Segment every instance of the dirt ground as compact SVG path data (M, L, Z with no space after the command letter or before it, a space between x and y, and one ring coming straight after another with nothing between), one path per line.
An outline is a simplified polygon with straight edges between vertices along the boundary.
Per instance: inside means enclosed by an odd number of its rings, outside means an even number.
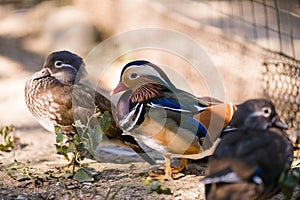
M189 160L189 168L183 173L177 174L174 180L168 180L159 184L170 189L170 194L160 194L155 191L149 191L142 180L148 176L148 172L160 172L159 168L164 167L164 162L159 154L150 149L145 148L153 158L157 159L157 164L152 166L146 163L132 151L103 142L98 151L98 160L85 159L83 163L90 167L95 169L94 181L88 182L80 183L70 178L64 178L60 174L66 174L61 168L67 164L67 160L62 156L57 154L54 145L55 142L54 135L39 127L21 128L16 127L13 135L21 140L13 151L9 152L0 152L0 198L5 199L108 199L188 199L192 200L197 199L204 199L204 187L200 180L202 179L205 171L207 160L197 161ZM23 163L26 169L26 173L30 174L32 178L18 181L13 178L9 173L8 165L15 161ZM283 199L280 194L273 199ZM174 164L178 164L180 160L174 160Z
M47 172L59 173L58 168L66 165L67 161L64 157L57 155L54 146L54 136L40 128L21 129L17 128L15 132L15 136L20 138L20 143L19 147L11 152L1 152L0 157L1 166L0 175L0 195L1 199L175 199L203 199L204 186L200 183L205 167L205 163L191 163L189 169L183 174L179 174L180 179L167 181L163 185L170 188L172 194L167 195L154 192L147 190L141 179L146 177L148 171L154 171L163 166L162 160L158 160L159 165L151 166L146 163L133 152L125 149L107 144L103 145L103 150L99 150L99 161L87 159L83 162L96 170L97 174L93 182L78 183L77 181L70 179L47 177L42 178L38 181L31 180L17 181L10 176L6 167L15 160L24 163L28 168L28 172L32 174L44 174ZM118 155L107 152L117 150L124 152ZM159 158L158 153L152 152L153 157Z

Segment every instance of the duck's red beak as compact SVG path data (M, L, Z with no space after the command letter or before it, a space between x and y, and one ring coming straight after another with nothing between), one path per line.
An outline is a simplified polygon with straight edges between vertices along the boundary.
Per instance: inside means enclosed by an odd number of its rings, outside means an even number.
M128 87L127 87L121 82L119 82L117 86L116 85L115 89L113 89L110 93L110 95L113 95L120 92L124 91L128 89Z

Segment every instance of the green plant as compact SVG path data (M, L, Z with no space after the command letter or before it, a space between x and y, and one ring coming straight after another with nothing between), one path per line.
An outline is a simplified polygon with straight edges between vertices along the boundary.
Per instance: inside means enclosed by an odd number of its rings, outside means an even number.
M42 184L45 180L50 179L51 179L51 172L42 173L38 172L36 172L36 170L22 162L20 162L16 160L15 160L11 163L5 168L8 174L14 179L18 181L31 181L28 183L32 183L35 185Z
M293 162L292 166L286 169L281 175L279 180L279 184L282 192L286 200L287 199L291 199L295 200L300 199L300 191L299 191L295 193L295 189L300 186L300 160L297 160Z
M162 180L152 180L151 177L146 177L148 178L142 179L142 181L145 187L148 191L154 191L158 193L159 194L172 194L170 188L164 185L164 181Z
M74 126L78 133L75 134L71 133L66 133L62 131L60 127L55 127L56 138L56 142L55 146L58 154L62 155L70 162L68 166L72 167L71 173L73 174L73 178L80 182L89 181L93 180L93 174L90 169L85 167L81 166L80 162L88 155L93 158L96 152L96 148L101 142L103 134L109 129L110 123L111 118L109 112L104 112L103 114L97 111L88 119L87 124L82 124L81 121L75 121ZM94 126L91 122L98 119L99 123L95 125ZM68 153L72 153L72 158L69 157ZM79 167L78 171L76 171L76 167Z
M75 169L75 167L80 165L80 161L85 157L83 157L86 151L86 150L82 141L78 134L65 133L63 133L59 126L55 127L56 139L56 145L55 143L57 153L64 156L70 162L67 166L72 166L72 173L74 173ZM68 153L72 153L72 158L69 157Z
M1 151L5 151L8 152L12 150L14 146L14 138L11 133L14 131L14 127L12 126L4 126L0 131L0 149Z
M29 174L29 167L27 166L23 163L19 162L16 160L13 161L13 162L9 164L6 168L8 172L9 175L13 178L18 181L28 180L32 178L31 177Z

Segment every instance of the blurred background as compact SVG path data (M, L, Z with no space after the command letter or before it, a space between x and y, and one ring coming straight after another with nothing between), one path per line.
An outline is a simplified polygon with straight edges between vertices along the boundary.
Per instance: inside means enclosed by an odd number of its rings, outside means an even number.
M163 51L139 50L127 53L108 61L103 53L96 50L100 43L125 32L145 28L155 28L178 32L188 37L194 41L202 48L212 62L223 84L225 97L221 99L239 103L250 98L265 97L274 101L283 120L289 124L291 136L295 142L300 129L300 10L300 2L296 0L224 0L220 1L208 0L108 0L54 0L50 1L30 0L0 0L0 125L12 124L22 129L28 129L38 126L25 107L23 92L25 82L31 74L41 68L45 58L51 51L66 49L78 54L86 61L88 71L92 74L96 73L102 67L109 69L103 71L100 79L92 78L103 90L109 90L117 83L122 66L127 62L134 59L146 59L166 67L166 71L171 68L170 73L180 74L181 79L187 80L189 86L195 95L202 96L210 94L205 85L205 81L194 72L190 62L179 56ZM105 47L106 52L116 52L125 47L115 44ZM145 41L153 41L160 40L159 36L145 37L138 35ZM174 82L181 82L174 76ZM189 47L185 45L186 51L189 52Z

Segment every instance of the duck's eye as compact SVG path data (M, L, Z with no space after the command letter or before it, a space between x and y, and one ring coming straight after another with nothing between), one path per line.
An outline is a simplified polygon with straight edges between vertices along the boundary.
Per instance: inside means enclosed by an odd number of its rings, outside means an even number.
M61 61L55 61L55 66L59 68L63 65L63 62Z
M138 74L136 73L131 73L129 76L130 79L134 79L138 77Z
M262 108L263 115L266 117L269 117L271 114L271 108L269 107L266 107Z

